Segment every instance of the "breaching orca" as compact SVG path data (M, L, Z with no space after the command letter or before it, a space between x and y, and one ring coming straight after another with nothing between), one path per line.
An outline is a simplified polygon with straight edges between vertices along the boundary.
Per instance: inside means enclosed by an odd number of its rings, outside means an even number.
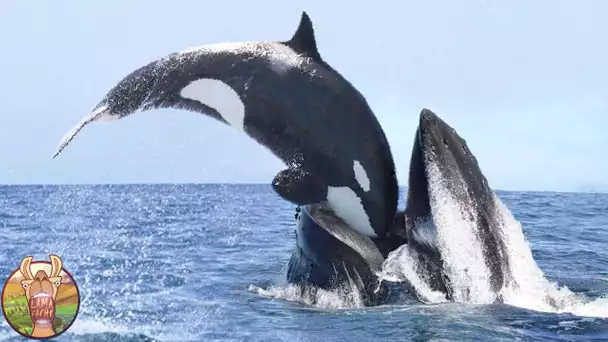
M119 82L91 112L64 137L54 157L60 153L83 127L92 122L110 119L119 119L134 113L159 108L178 108L205 114L243 131L250 137L267 148L287 165L286 169L278 173L272 181L273 188L283 198L297 205L327 202L337 216L363 235L380 239L386 236L396 214L398 193L394 162L385 134L363 95L347 80L322 59L318 50L311 20L303 11L299 26L290 40L281 42L271 41L215 44L203 46L171 54L137 69Z
M449 300L459 297L466 297L467 293L454 293L455 289L452 278L466 276L467 272L473 272L473 263L479 263L483 269L477 276L486 277L487 288L496 295L495 301L501 301L499 292L509 280L509 263L498 211L493 192L465 140L449 125L428 109L423 109L420 115L419 125L416 131L410 163L408 192L405 219L408 243L417 252L419 273L425 275L429 284L436 290L444 292ZM478 244L480 248L472 246L459 246L459 248L479 250L481 261L473 257L468 259L469 265L447 265L450 258L446 257L447 247L446 239L451 237L456 237L460 234L470 234L472 243ZM452 219L456 215L469 231L457 231L466 228L445 220L449 215ZM459 290L470 291L459 286Z

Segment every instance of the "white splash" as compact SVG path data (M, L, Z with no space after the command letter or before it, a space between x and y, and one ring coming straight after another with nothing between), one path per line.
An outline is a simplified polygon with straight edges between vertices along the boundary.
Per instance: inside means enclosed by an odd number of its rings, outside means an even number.
M383 265L382 272L378 275L381 280L392 282L401 282L406 281L415 288L416 294L421 301L428 303L436 303L447 302L444 294L438 291L434 291L421 276L417 271L419 265L417 253L410 245L406 244L391 253Z
M484 259L481 243L478 238L477 223L469 218L474 216L467 212L472 209L470 203L462 203L455 199L447 189L446 181L435 163L429 161L427 170L429 182L428 188L430 204L436 229L437 247L441 252L444 259L444 266L447 275L450 279L453 287L453 300L458 301L476 303L490 303L494 301L495 295L491 289L489 277L490 273Z
M560 287L548 280L533 258L529 244L524 235L521 225L497 196L493 195L497 206L497 215L499 219L507 248L511 271L514 282L503 289L503 297L506 304L538 311L562 313L569 313L581 316L602 317L608 317L608 298L601 297L594 300L590 300L581 294L574 293L565 286Z
M412 230L411 238L415 240L418 244L429 246L427 247L437 248L437 229L433 221L424 220L420 220L413 223L416 228Z
M362 297L354 285L341 290L330 291L321 289L314 289L311 287L306 287L302 292L302 288L297 285L289 284L283 285L271 286L264 288L253 285L249 286L248 291L269 298L285 300L295 302L322 309L347 309L360 308L364 307Z

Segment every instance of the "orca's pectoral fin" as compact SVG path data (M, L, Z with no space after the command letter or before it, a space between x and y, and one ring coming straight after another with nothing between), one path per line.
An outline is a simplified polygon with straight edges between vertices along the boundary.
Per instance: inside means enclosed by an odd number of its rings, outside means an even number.
M309 173L299 168L289 168L279 172L273 180L272 185L275 191L283 198L297 205L302 205L318 203L326 200L327 194L327 187Z
M91 112L88 116L83 118L79 123L72 127L72 129L64 136L52 158L54 158L61 153L64 149L84 127L95 121L112 118L112 115L106 113L107 106L103 106L97 108Z

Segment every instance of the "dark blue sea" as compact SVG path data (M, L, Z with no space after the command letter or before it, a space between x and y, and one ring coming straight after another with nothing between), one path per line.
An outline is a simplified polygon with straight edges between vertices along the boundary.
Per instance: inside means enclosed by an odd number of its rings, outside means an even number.
M522 226L536 262L547 278L561 288L580 294L589 302L559 312L545 312L509 305L480 305L453 303L427 304L411 301L396 305L371 308L341 307L339 299L326 298L325 305L310 306L300 300L281 283L294 243L294 206L281 199L266 185L144 185L0 186L0 274L3 282L27 254L46 261L49 253L58 254L77 282L83 301L77 320L57 341L207 341L223 340L246 341L429 341L436 340L497 341L608 340L608 194L512 192L498 192L499 196ZM0 325L0 341L23 340L3 321Z

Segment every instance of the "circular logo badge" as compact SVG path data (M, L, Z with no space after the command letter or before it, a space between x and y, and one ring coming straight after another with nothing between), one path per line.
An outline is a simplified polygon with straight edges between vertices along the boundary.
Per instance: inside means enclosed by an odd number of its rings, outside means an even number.
M50 261L33 261L31 256L23 258L19 267L13 271L4 285L1 298L3 314L10 326L22 336L33 339L47 339L55 337L66 331L76 319L80 305L80 294L76 283L72 276L63 266L62 260L57 255L50 255Z

